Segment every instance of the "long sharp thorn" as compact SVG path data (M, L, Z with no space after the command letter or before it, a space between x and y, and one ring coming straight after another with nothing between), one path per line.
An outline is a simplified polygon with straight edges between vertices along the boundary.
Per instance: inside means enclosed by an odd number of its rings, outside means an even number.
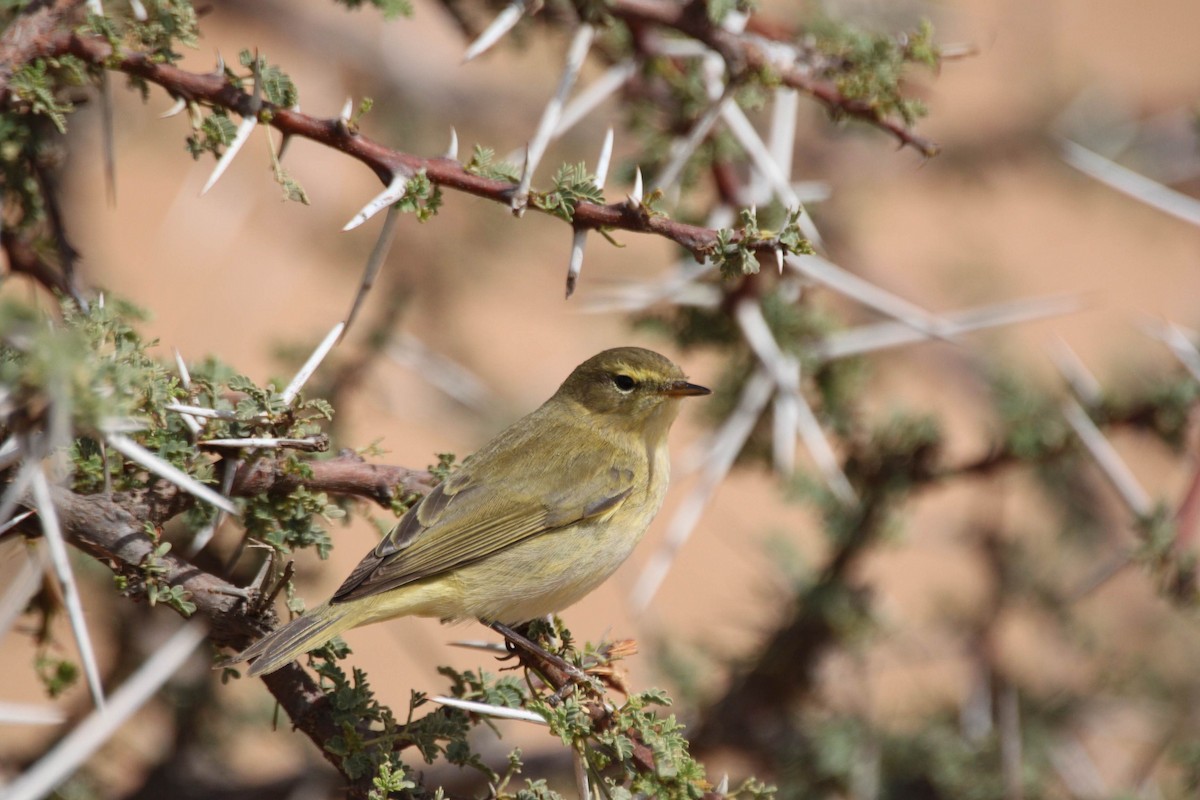
M213 172L200 193L201 196L205 195L219 179L250 136L258 122L258 113L261 107L261 98L262 78L257 56L254 63L254 80L249 111L240 124L234 139L220 158Z
M525 11L525 3L520 0L515 0L504 8L480 35L469 45L464 53L463 62L469 62L488 50L516 25Z
M354 321L360 308L371 288L385 260L394 240L400 214L399 210L393 203L386 214L383 226L366 263L358 291L344 322L343 335Z
M366 222L381 210L396 203L404 196L409 179L408 175L398 171L386 188L364 206L343 228L343 232L350 231Z
M289 384L281 394L281 398L285 404L290 406L302 388L326 356L338 341L345 326L345 322L338 322L331 330L314 351Z
M450 143L444 157L450 160L457 160L458 156L459 143L456 130L452 125L450 132Z
M583 261L584 249L587 235L587 231L583 228L574 230L566 282L566 298L571 297L575 290L577 281L581 271Z
M607 130L598 159L595 174L596 179L595 181L597 188L603 189L605 184L610 165L614 142L614 132L611 126Z
M353 97L347 97L338 117L340 121L347 124L350 122L354 107L353 102Z
M712 436L700 478L677 508L669 524L666 535L658 551L647 561L630 594L629 604L636 614L644 612L665 579L679 551L684 545L695 528L703 511L740 452L772 395L774 384L766 369L760 364L743 386L737 405L716 433Z
M654 185L656 190L666 193L672 188L681 175L689 159L709 133L725 105L733 101L732 87L727 87L721 97L714 101L693 125L685 138L676 141L672 147L671 159L656 179Z
M1153 503L1110 441L1101 432L1080 403L1072 398L1065 402L1064 413L1068 422L1095 462L1125 504L1135 516L1141 519L1149 518L1153 511Z
M105 700L98 667L86 623L82 603L70 564L69 556L54 505L48 481L40 465L33 468L31 490L48 548L55 574L61 588L89 688L97 709L104 709Z
M948 326L939 331L945 339L953 339L974 331L1016 324L1071 313L1078 310L1081 304L1078 298L1070 296L1060 297L1052 296L969 309L942 315ZM883 322L849 329L829 336L814 345L812 355L821 361L828 361L931 340L929 335L901 322Z
M1069 165L1111 188L1145 204L1193 225L1200 225L1200 200L1181 193L1116 163L1072 141L1064 140L1062 144L1063 158Z
M142 466L182 489L232 515L237 515L237 509L227 498L223 497L212 489L156 455L122 434L110 432L106 434L106 441L111 447Z
M618 90L636 73L637 65L633 58L611 67L599 78L580 91L565 105L554 133L554 139L559 138L574 126L608 97Z
M478 702L443 696L435 696L430 698L433 702L465 710L472 713L501 718L526 721L544 725L548 724L543 717L525 709L505 707Z
M578 28L569 46L562 75L555 94L547 103L534 136L530 141L526 149L527 158L520 182L511 200L512 211L519 217L524 212L533 175L549 143L560 116L567 97L575 83L595 36L595 27L584 22Z

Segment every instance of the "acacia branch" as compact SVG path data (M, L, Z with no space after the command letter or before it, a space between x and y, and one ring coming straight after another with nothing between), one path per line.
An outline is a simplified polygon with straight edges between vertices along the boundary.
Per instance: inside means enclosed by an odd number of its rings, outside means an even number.
M331 460L305 462L310 474L302 476L296 473L284 471L275 459L264 457L240 467L234 477L231 493L235 496L244 497L264 493L287 493L302 485L313 491L370 499L383 506L388 506L399 488L407 495L423 495L435 485L436 478L427 470L415 470L404 467L369 463L353 456L342 456Z
M338 118L318 118L293 109L284 109L249 94L228 82L223 74L189 72L169 64L158 63L145 53L123 52L115 54L108 40L59 30L24 51L27 58L72 55L90 64L118 70L162 87L173 97L234 111L243 116L257 114L257 119L278 129L284 135L305 138L341 152L367 165L386 186L396 177L423 172L433 184L509 206L517 185L468 172L457 160L442 157L428 158L392 149L359 133L353 126ZM580 202L575 206L572 224L578 229L610 229L657 235L679 244L699 258L713 250L717 244L717 231L672 220L663 215L650 212L644 205L621 202L606 205ZM753 248L771 252L776 245L771 242L755 242ZM0 98L7 90L7 83L0 80ZM741 238L735 234L730 241L737 243Z

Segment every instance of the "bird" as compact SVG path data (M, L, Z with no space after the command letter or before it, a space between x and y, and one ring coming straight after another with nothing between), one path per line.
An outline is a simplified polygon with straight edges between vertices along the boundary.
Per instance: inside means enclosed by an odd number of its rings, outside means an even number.
M637 347L618 347L601 352L578 365L545 403L498 434L407 511L389 533L363 559L327 601L274 630L222 665L251 661L248 676L269 674L349 629L401 616L434 617L448 622L476 619L489 624L516 626L568 608L606 580L630 554L661 507L669 481L668 433L684 398L711 394L709 389L689 382L680 368L660 353Z

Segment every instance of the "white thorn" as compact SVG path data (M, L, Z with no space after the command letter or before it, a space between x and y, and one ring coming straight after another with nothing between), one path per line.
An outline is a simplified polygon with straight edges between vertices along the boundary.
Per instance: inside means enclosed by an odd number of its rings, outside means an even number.
M206 547L225 518L225 514L219 509L212 520L196 533L189 545L188 554L193 557ZM223 473L221 487L221 496L229 497L234 479L243 459L225 459L223 463Z
M1064 403L1064 413L1068 422L1095 462L1127 507L1139 518L1147 518L1153 511L1153 503L1111 443L1098 428L1078 401L1070 398Z
M946 323L934 314L870 282L819 256L799 254L787 254L784 262L802 274L841 294L906 324L928 336L942 338L941 331L947 327Z
M0 724L7 725L59 725L66 721L66 715L62 710L48 705L36 705L20 703L0 702Z
M300 369L281 395L284 404L290 406L303 386L315 371L325 357L337 342L345 325L345 322L338 322L331 330Z
M675 141L671 148L671 158L655 181L655 189L664 193L670 190L679 179L688 160L711 130L723 107L733 101L733 88L726 88L723 94L709 106L692 127L686 136Z
M170 108L159 115L160 120L172 117L184 111L187 107L187 102L183 97L178 97Z
M614 132L611 125L607 130L597 162L595 174L595 181L597 188L603 189L605 184L610 165L614 142Z
M349 123L352 115L354 106L353 101L353 97L347 97L338 118L344 123Z
M728 103L721 107L721 115L726 126L747 153L756 170L770 185L775 196L788 208L802 208L802 204L791 183L790 177L772 155L768 148L741 109L734 103ZM821 245L821 238L810 216L806 213L802 213L797 223L806 237L816 246Z
M544 725L548 724L546 720L538 714L524 709L504 707L478 702L443 696L434 696L429 699L437 703L461 709L473 713L502 718L526 721Z
M191 383L190 374L178 348L174 348L174 356L181 380L181 385L186 389L190 388ZM191 414L183 413L182 417L185 424L193 434L198 434L203 427L203 423Z
M1124 167L1072 141L1063 140L1063 158L1069 165L1116 190L1136 200L1193 225L1200 225L1200 200L1176 191L1158 182Z
M286 447L303 447L317 444L319 440L315 437L296 438L276 437L244 437L240 438L223 438L198 441L197 446L236 448L269 449L278 449Z
M261 90L261 73L256 59L254 71L254 82L251 97L251 104L250 113L244 117L238 128L234 139L219 160L212 174L200 193L201 197L206 194L222 175L251 134L258 122L258 112L261 106L260 94Z
M488 50L516 25L525 11L525 3L521 0L516 0L504 8L480 35L469 45L464 54L463 63L469 62Z
M774 249L779 274L782 275L784 268L784 252L782 247L778 247Z
M140 22L145 22L148 18L148 14L141 0L129 0L131 9L135 18Z
M640 206L643 201L643 178L640 166L636 168L634 181L632 190L627 197L631 205Z
M1049 351L1051 359L1076 396L1086 404L1093 405L1100 402L1103 397L1103 390L1100 383L1087 367L1078 355L1061 336L1056 336L1049 344Z
M506 654L510 651L504 644L479 640L461 640L449 642L451 646L488 652Z
M1078 298L1071 296L1053 296L973 308L943 315L944 325L937 330L941 338L951 340L974 331L1016 324L1074 312L1081 307ZM823 362L931 340L931 335L902 322L882 322L849 329L830 335L813 346L812 355Z
M829 488L844 503L850 504L856 501L856 497L818 420L800 390L799 363L793 355L782 353L757 301L753 299L747 299L738 303L735 309L735 317L744 337L763 366L770 371L779 391L793 396L794 408L790 406L785 410L795 420L796 428ZM789 458L782 450L776 456L777 463L787 465Z
M171 402L164 405L164 407L169 410L195 417L229 420L233 420L237 419L237 413L231 410L219 409L214 409Z
M562 75L555 94L547 103L536 131L526 148L526 160L519 185L511 198L511 207L516 215L522 214L527 203L532 177L547 147L559 119L568 94L574 85L595 35L595 28L586 22L578 27L569 46Z
M633 58L611 67L599 78L580 91L565 105L553 135L554 139L558 139L621 87L636 73L637 65Z
M583 262L584 248L588 232L584 229L577 229L573 232L573 236L566 281L566 297L569 298L574 292L578 278L581 272Z
M250 116L243 119L240 124L234 139L220 158L208 180L200 192L200 196L204 196L220 178L246 141L257 124L257 116Z
M171 483L231 515L237 515L237 509L230 501L199 481L122 434L111 432L104 436L109 446Z
M744 385L736 407L712 436L703 461L703 471L693 488L676 509L661 545L646 563L630 594L629 604L635 614L643 613L661 586L677 555L692 533L702 513L747 440L772 394L773 383L765 368L759 365Z
M402 198L406 189L410 177L402 173L397 173L387 187L361 209L343 228L343 232L351 230L363 224L381 210L394 204Z
M444 157L451 160L457 160L458 155L459 143L457 133L455 127L452 126L450 132L450 143Z
M96 708L103 709L106 705L98 667L86 623L82 603L70 564L70 559L54 505L49 485L40 463L32 468L31 490L56 577L61 589L89 688Z

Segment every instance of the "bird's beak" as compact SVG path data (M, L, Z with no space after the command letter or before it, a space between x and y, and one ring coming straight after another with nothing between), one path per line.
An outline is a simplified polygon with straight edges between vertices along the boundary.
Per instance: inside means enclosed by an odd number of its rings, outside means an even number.
M683 380L679 380L668 384L664 387L661 393L669 397L701 396L711 394L711 390L705 387L693 384Z

